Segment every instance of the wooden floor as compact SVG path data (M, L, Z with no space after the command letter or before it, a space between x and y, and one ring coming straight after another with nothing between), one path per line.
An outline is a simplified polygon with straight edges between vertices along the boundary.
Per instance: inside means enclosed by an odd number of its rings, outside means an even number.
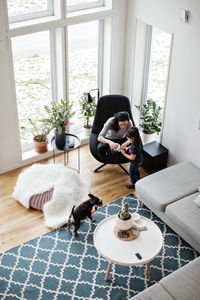
M19 174L25 169L30 166L26 166L9 172L4 174L0 175L0 252L3 252L17 246L22 243L35 238L51 230L50 228L45 227L44 222L43 213L33 209L26 209L12 197L13 189L16 183ZM80 176L90 183L92 193L102 198L104 205L128 194L133 191L127 189L126 185L130 183L128 175L117 165L108 165L96 173L92 171L101 164L93 158L87 145L81 147L80 151L81 167ZM77 150L69 152L69 166L77 168ZM63 163L63 154L56 156L56 163ZM45 164L54 162L50 157L50 159L46 159L40 162ZM140 167L141 177L145 176L148 174ZM126 164L125 167L128 171L129 164Z

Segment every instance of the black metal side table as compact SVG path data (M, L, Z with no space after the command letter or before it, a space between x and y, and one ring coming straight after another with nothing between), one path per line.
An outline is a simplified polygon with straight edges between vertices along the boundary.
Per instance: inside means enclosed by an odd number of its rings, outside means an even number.
M68 161L68 151L70 151L78 148L78 169L73 168L71 169L75 169L79 174L80 172L80 143L81 143L79 138L75 135L74 134L70 134L66 133L65 136L65 145L61 146L57 145L55 142L55 137L52 138L51 143L53 150L53 154L54 164L55 162L55 150L63 151L64 153L64 165L66 165L66 152L67 154L67 163ZM73 144L72 142L73 140Z
M166 167L167 167L168 153L168 149L156 141L154 141L149 143L148 143L143 146L143 163L142 167L150 173L153 173L158 171Z

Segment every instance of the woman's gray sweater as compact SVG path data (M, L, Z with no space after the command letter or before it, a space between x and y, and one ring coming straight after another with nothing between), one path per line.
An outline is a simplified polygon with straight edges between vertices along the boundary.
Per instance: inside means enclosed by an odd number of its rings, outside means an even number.
M112 117L107 120L98 136L98 141L100 141L102 137L107 138L105 139L115 140L120 139L125 137L128 130L129 129L133 126L132 122L130 119L129 121L126 128L122 130L123 129L119 129L117 132L112 129L111 129L113 122L115 118L116 117Z

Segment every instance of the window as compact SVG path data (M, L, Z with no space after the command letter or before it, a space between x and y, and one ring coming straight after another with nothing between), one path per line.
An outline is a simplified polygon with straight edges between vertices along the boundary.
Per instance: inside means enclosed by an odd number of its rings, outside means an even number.
M35 121L45 116L44 105L49 105L53 101L63 99L73 103L73 110L76 114L70 122L70 130L74 133L80 133L83 129L83 118L80 111L79 101L83 93L98 87L102 91L101 81L107 88L110 77L107 75L110 70L108 60L106 61L107 69L106 77L102 81L102 73L105 55L100 56L102 52L98 49L105 49L109 53L110 47L103 45L104 40L100 33L107 32L103 25L107 22L103 19L105 14L106 21L108 18L108 11L93 12L91 11L89 16L85 15L83 20L81 10L78 16L71 15L69 19L63 12L65 11L65 4L79 8L83 6L100 4L105 1L77 0L53 0L32 1L22 0L8 0L7 3L10 20L15 23L9 29L12 46L18 115L21 142L23 151L33 147L33 136L30 132L31 125L28 119ZM41 14L49 12L51 7L52 16L55 13L56 18L37 18ZM28 22L19 22L25 19L29 19ZM112 24L107 21L110 29ZM28 130L23 129L25 126Z
M158 105L162 107L162 113L164 108L166 95L166 91L168 78L168 70L170 57L171 45L171 41L172 37L171 35L156 28L149 25L149 38L147 58L145 83L144 100L145 101L148 99L152 99L157 102Z
M29 19L48 15L53 14L52 0L40 0L42 1L34 0L30 1L24 0L7 0L7 3L9 20L12 24L12 22L20 21L25 19Z
M31 144L33 141L33 136L30 131L31 129L30 122L27 120L30 118L36 121L41 118L41 114L43 114L44 105L49 105L52 100L50 56L50 49L49 32L47 31L41 32L18 37L12 39L12 46L14 65L14 69L16 89L18 113L22 149L27 144ZM27 130L20 129L25 126Z
M69 100L73 105L73 109L76 113L70 122L72 123L71 128L73 132L76 132L83 128L83 118L80 113L80 109L79 102L84 91L85 92L89 92L90 89L97 88L98 84L98 51L99 47L98 43L99 39L99 21L94 21L90 22L74 25L68 27L68 65L69 87Z

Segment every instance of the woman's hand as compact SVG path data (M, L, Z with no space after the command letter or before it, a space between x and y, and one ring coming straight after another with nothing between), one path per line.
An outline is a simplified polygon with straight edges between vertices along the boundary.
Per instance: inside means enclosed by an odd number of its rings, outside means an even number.
M113 142L114 141L110 141L110 143L109 144L112 149L115 150L118 148L118 144Z

